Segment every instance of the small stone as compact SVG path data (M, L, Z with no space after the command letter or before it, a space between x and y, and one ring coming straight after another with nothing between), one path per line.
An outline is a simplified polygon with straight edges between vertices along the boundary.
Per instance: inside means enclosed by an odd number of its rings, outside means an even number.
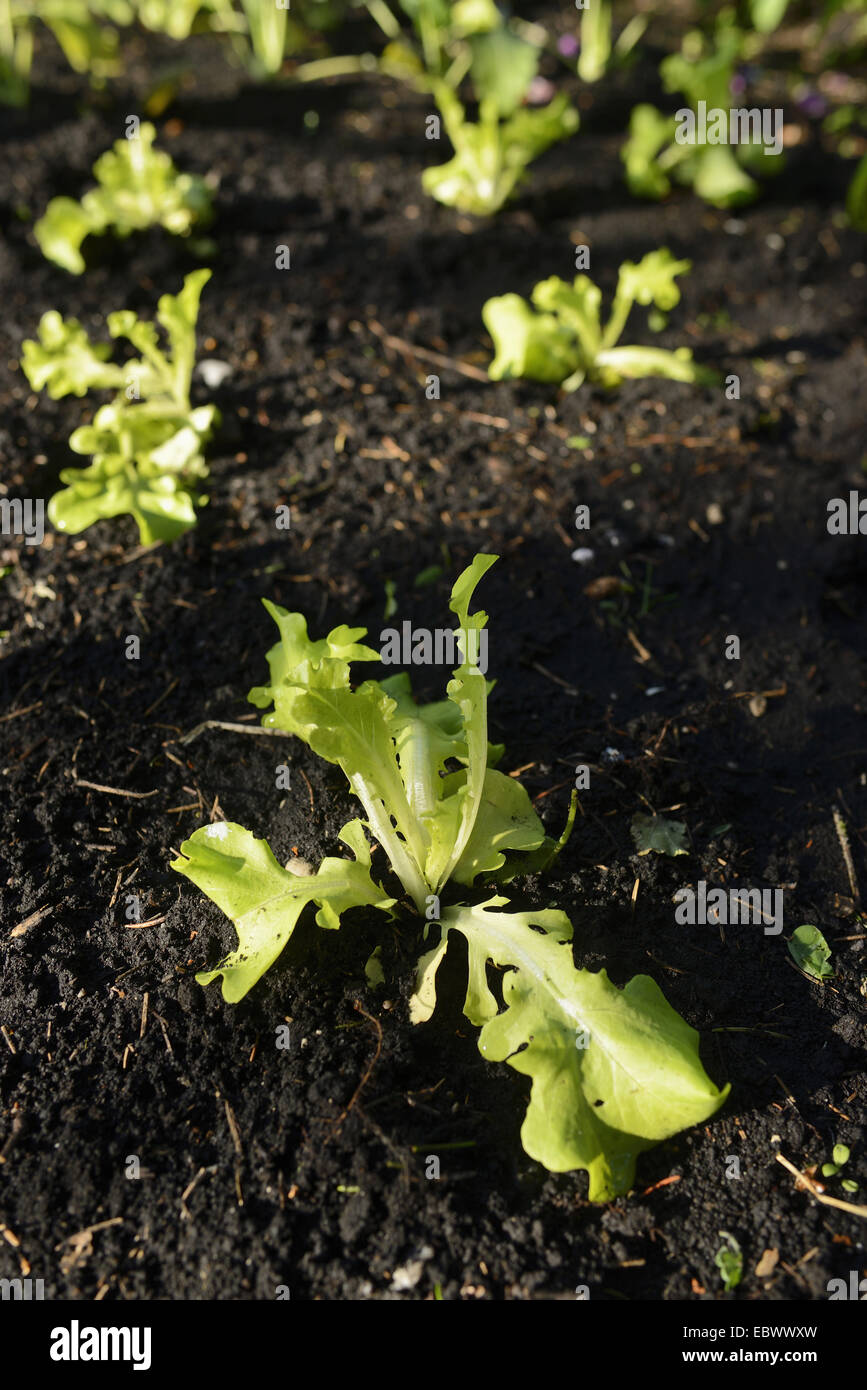
M203 359L197 365L196 372L202 379L208 388L214 390L218 389L226 378L232 374L232 368L230 364L219 359Z

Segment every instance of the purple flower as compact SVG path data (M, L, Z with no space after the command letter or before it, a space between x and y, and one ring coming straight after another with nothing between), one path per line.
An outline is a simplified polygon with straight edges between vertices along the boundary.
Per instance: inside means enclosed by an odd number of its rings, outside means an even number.
M739 72L732 75L730 82L730 90L733 95L740 95L746 90L747 84L745 77Z
M806 88L796 97L796 105L806 116L812 119L820 119L825 116L828 110L828 104L824 97L813 88Z
M579 50L579 43L576 37L570 33L560 37L557 42L557 49L561 56L567 58L571 58L576 56Z

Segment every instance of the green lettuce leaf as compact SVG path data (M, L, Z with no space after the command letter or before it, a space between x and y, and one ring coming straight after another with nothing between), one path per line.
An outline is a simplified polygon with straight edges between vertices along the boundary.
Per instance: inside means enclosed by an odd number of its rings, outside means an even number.
M595 370L599 380L608 387L616 387L623 379L633 378L659 377L691 384L712 385L719 383L719 376L716 372L693 361L691 350L684 348L669 350L651 347L636 346L614 347L600 353L596 361Z
M469 887L478 875L494 875L506 862L506 851L530 852L539 849L546 840L544 828L522 783L489 767L485 771L481 797L471 833L451 872L453 880ZM467 779L464 771L448 774L444 781L444 794L446 798Z
M146 227L160 225L174 235L187 236L195 225L204 226L212 219L212 198L205 181L197 176L178 173L169 154L154 149L155 127L143 122L135 138L121 138L95 162L93 172L99 185L85 194L79 204L68 198L51 199L44 216L35 224L34 233L44 255L75 275L86 269L80 247L86 236L111 230L122 239Z
M434 90L447 132L455 152L453 158L442 165L426 169L421 177L424 190L440 202L478 216L492 215L509 199L524 176L527 166L551 145L566 138L578 128L579 117L562 93L544 108L519 108L503 121L499 120L500 102L496 96L487 96L480 102L478 122L467 122L464 110L454 93L442 83L435 83Z
M487 370L491 380L521 378L553 383L561 382L579 368L578 350L573 335L555 316L537 313L527 301L517 294L507 294L487 300L482 311L483 322L494 344L495 355Z
M615 298L615 310L621 297L648 307L651 303L664 312L668 312L679 303L681 295L675 277L690 271L692 263L688 260L677 260L667 248L659 248L646 254L639 263L625 262L621 264Z
M602 330L600 317L601 291L585 274L577 276L572 285L556 276L538 283L531 294L535 310L517 295L505 295L487 301L482 310L483 320L494 342L495 356L488 370L492 379L517 376L535 380L562 383L566 391L575 389L587 378L613 388L627 377L660 376L686 382L709 384L717 382L717 374L692 362L691 352L684 347L673 351L635 346L615 347L635 303L668 311L679 302L680 292L674 278L690 269L689 260L676 260L665 247L646 254L639 263L623 262L608 322Z
M317 904L316 924L327 929L338 929L342 913L354 907L369 906L388 912L395 900L386 898L370 878L370 853L360 821L354 819L341 829L339 837L352 851L355 859L325 858L314 875L298 876L281 867L265 841L258 840L237 824L222 821L200 828L181 847L181 855L170 866L193 882L235 923L239 946L212 970L198 973L195 979L204 986L222 975L222 996L230 1004L244 997L276 959L288 941L305 906L311 901Z
M758 195L759 187L755 180L745 171L729 147L723 145L702 147L697 151L693 162L680 167L692 175L690 180L696 194L709 204L721 208L735 207L752 201Z
M381 683L369 679L353 690L350 685L350 662L379 660L379 653L357 642L366 629L339 628L316 643L309 638L304 617L265 602L280 629L281 640L268 654L271 683L252 689L248 698L261 709L275 706L262 722L302 738L319 756L340 766L365 808L369 831L384 846L394 869L418 908L423 908L427 895L440 891L464 852L480 805L489 758L498 754L487 742L486 709L488 685L469 651L464 653L448 687L448 701L420 707L414 704L406 677L391 677ZM485 613L468 613L475 587L497 557L478 555L456 582L449 602L469 645L487 622ZM450 757L466 763L462 779L450 782L441 776Z
M146 405L123 408L114 403L100 408L92 425L82 427L70 436L70 447L76 453L93 456L93 462L87 469L63 469L59 477L67 486L49 499L48 516L57 529L75 535L97 521L128 513L136 520L142 544L173 540L196 523L195 507L207 501L198 489L208 470L201 451L216 413L214 406L199 407L187 416L153 414Z
M33 390L47 389L51 399L59 399L69 394L83 397L90 389L119 389L127 379L122 368L106 361L112 351L108 344L92 344L85 330L76 319L64 320L56 310L50 310L43 314L38 325L39 342L28 338L22 345L21 366Z
M596 82L604 75L611 55L612 9L611 0L591 0L591 4L581 14L580 40L581 44L577 67L578 76L585 82L590 83Z
M515 35L503 25L491 31L474 36L471 41L472 60L470 73L476 93L480 102L490 98L496 103L499 117L507 117L519 106L538 69L540 50Z
M625 175L628 188L635 196L658 200L664 198L672 189L666 170L657 158L664 149L671 148L676 151L679 147L673 144L677 122L674 116L665 116L650 104L640 104L632 109L627 140L621 150L621 157L625 165ZM685 146L685 155L690 152Z
M108 314L108 328L113 337L126 337L142 355L120 366L106 362L110 345L93 345L77 320L64 321L54 310L44 315L39 326L39 342L28 340L23 344L21 366L32 386L58 398L70 393L82 396L89 389L115 388L115 399L98 410L92 423L75 431L69 441L72 451L94 458L88 469L63 469L60 480L68 485L49 500L48 515L58 529L74 535L100 519L129 513L137 522L142 544L172 540L195 524L195 507L208 499L200 494L200 482L208 475L203 450L220 415L213 405L190 407L190 388L195 359L195 328L201 291L211 272L205 268L188 275L178 296L162 295L156 315L168 338L169 352L161 348L156 324L139 321L131 310Z
M414 1023L430 1018L435 998L435 977L451 931L459 931L468 942L469 974L464 1013L480 1029L479 1048L486 1060L504 1061L533 1080L530 1100L521 1135L527 1153L553 1171L588 1170L591 1201L607 1201L628 1191L633 1181L638 1153L687 1127L704 1122L724 1103L730 1088L717 1089L700 1062L698 1034L670 1007L653 979L637 975L621 991L612 984L604 970L595 973L574 968L570 944L573 928L560 911L504 912L507 899L495 897L480 905L446 908L441 917L443 940L420 960L411 1014ZM485 972L488 962L508 969L501 982L506 1009L500 1013Z

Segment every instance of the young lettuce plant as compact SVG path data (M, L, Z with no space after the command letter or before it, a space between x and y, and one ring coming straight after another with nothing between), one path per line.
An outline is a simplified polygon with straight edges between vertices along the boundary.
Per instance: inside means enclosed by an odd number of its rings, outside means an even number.
M117 71L118 35L112 24L126 25L132 22L133 12L127 0L0 0L0 103L15 106L25 106L29 98L29 82L34 50L34 24L37 19L50 30L71 67L78 73L88 73L95 84Z
M93 170L98 186L85 194L79 203L67 197L53 198L33 231L45 257L74 274L81 274L86 266L80 249L85 237L111 231L122 239L139 230L158 224L174 235L187 236L195 225L204 226L213 218L211 193L202 177L178 173L169 154L153 149L156 132L152 125L144 122L134 135L120 139L96 161Z
M554 98L545 108L520 107L505 114L499 98L493 93L481 98L477 122L467 121L464 107L447 85L438 81L433 88L444 126L455 152L452 158L444 164L426 169L421 177L424 190L441 203L478 216L492 215L504 205L524 178L527 166L551 145L567 138L578 129L579 116L563 94Z
M652 105L640 103L631 113L628 138L621 152L628 188L638 197L659 200L671 192L671 180L692 188L703 201L720 208L734 207L754 200L760 188L747 170L746 165L769 175L780 170L783 155L766 153L763 145L745 144L681 143L678 139L679 121L675 115L665 115ZM718 23L713 48L698 30L685 35L681 53L668 55L660 64L660 72L666 92L683 91L694 117L701 101L706 112L724 111L727 116L734 103L732 89L735 70L742 52L743 33L724 15Z
M164 34L177 41L185 39L195 30L203 29L219 32L235 32L243 29L243 18L234 11L232 0L134 0L137 20L147 29Z
M477 663L487 614L469 611L476 585L498 557L478 554L454 585L450 601L460 659L443 701L417 705L406 674L351 685L350 662L378 662L380 654L360 642L367 630L342 626L313 642L302 615L265 602L281 633L268 655L270 682L249 692L267 727L298 736L321 757L341 767L367 815L339 832L353 859L324 859L317 873L302 878L281 867L268 846L237 824L222 821L195 831L171 866L205 892L235 923L239 947L196 979L204 986L221 976L224 1000L238 1002L278 958L307 902L316 903L318 926L334 929L347 909L364 905L394 915L396 900L373 880L365 829L378 841L419 917L439 928L439 939L419 960L410 1018L420 1024L434 1012L437 971L453 932L466 938L469 970L464 1013L480 1030L480 1051L489 1061L504 1061L533 1081L521 1138L527 1153L553 1171L588 1170L591 1200L606 1201L630 1189L639 1152L714 1113L726 1098L701 1067L698 1035L669 1005L653 980L639 975L619 990L605 974L574 968L571 925L562 910L516 911L490 884L550 862L567 839L572 817L559 844L548 838L523 786L495 768L503 749L488 744L487 699L490 687ZM488 982L488 964L501 968L502 1005Z
M98 520L128 513L136 519L142 544L173 539L196 523L195 505L208 500L199 495L199 484L208 474L202 451L219 416L215 405L191 407L190 387L195 361L195 331L201 290L212 272L203 268L188 275L179 294L160 297L156 318L167 334L168 350L161 349L156 324L139 320L132 310L111 313L106 320L111 338L125 338L142 355L121 365L109 362L110 344L92 344L80 323L49 310L39 322L39 340L25 340L20 365L34 390L47 389L53 400L72 394L81 397L91 390L115 390L114 400L98 409L91 424L76 429L68 441L73 452L94 457L89 467L64 469L59 476L66 486L49 500L48 516L57 529L75 535Z
M562 94L540 109L521 106L539 67L540 48L511 31L492 0L462 0L450 7L441 0L402 0L402 5L415 24L421 43L421 59L415 59L415 83L433 94L455 154L444 164L423 171L423 189L439 202L479 216L492 215L511 197L530 163L554 143L570 136L579 126L578 114ZM456 90L467 74L479 103L478 121L469 121ZM386 63L412 70L413 53L406 54L405 45L393 45L384 56Z
M572 285L556 276L540 282L532 289L532 305L515 293L489 299L482 308L483 321L494 343L495 356L488 369L491 380L519 378L562 384L565 390L574 390L587 379L614 388L625 378L659 376L685 382L711 384L717 375L693 362L690 349L667 350L653 347L616 346L635 302L667 313L679 302L680 294L675 277L691 269L689 260L676 260L665 247L646 254L639 263L625 262L620 266L617 286L608 322L603 329L600 316L601 290L587 275L577 275Z

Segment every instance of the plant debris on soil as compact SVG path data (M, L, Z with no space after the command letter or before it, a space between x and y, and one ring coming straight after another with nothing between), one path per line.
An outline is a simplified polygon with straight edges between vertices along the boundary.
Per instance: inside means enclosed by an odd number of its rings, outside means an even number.
M720 1299L720 1232L732 1233L744 1257L738 1300L826 1299L828 1281L865 1266L865 935L858 890L867 886L867 660L864 538L828 535L827 502L864 485L866 243L838 219L851 167L805 139L760 202L731 216L680 192L650 208L628 196L617 151L629 106L653 84L652 62L617 76L583 104L581 135L540 159L518 199L495 220L475 222L423 198L425 99L386 79L249 87L207 38L190 40L196 83L180 91L158 136L180 169L218 177L212 280L202 297L198 353L230 366L218 389L196 388L223 412L199 525L175 544L142 548L129 517L33 545L0 541L0 960L0 1277L41 1277L49 1299L273 1299L282 1285L296 1298L532 1298ZM344 621L380 633L389 592L397 619L436 627L453 578L480 549L503 557L487 579L492 727L551 834L560 835L578 765L591 769L574 834L550 877L519 881L518 904L562 907L575 925L575 961L622 983L645 972L701 1036L704 1065L732 1096L713 1120L643 1154L633 1194L601 1207L586 1201L586 1173L546 1173L519 1145L528 1079L482 1059L463 1014L459 946L449 948L433 1020L413 1029L407 1011L421 936L362 910L327 934L306 914L276 965L237 1007L193 980L236 943L229 920L167 865L199 824L228 818L268 840L280 862L340 853L336 831L358 809L338 772L296 741L220 727L259 724L245 693L263 680L273 629L260 598L305 612L313 637ZM120 89L79 109L75 79L45 58L28 112L2 113L0 444L5 494L49 498L87 402L36 397L17 368L21 344L51 307L97 331L105 306L151 311L196 262L193 249L161 232L87 245L88 273L74 279L40 257L31 227L52 196L79 194L173 48L162 39L137 37ZM675 321L657 339L740 381L741 397L652 379L565 396L535 383L488 383L483 301L571 271L576 243L590 245L593 276L609 295L620 263L660 244L693 261ZM674 893L696 883L783 891L784 927L676 923ZM639 812L685 823L688 854L638 853L630 825ZM834 977L817 982L795 968L786 940L808 922L828 939ZM819 1173L837 1143L850 1146L855 1196ZM422 697L437 698L446 681L435 670L413 679ZM378 944L384 983L375 986L363 968ZM836 829L835 808L847 827L854 883ZM590 507L590 530L574 529L576 506ZM291 270L276 268L278 246L291 246ZM291 767L290 789L276 786L277 765Z

